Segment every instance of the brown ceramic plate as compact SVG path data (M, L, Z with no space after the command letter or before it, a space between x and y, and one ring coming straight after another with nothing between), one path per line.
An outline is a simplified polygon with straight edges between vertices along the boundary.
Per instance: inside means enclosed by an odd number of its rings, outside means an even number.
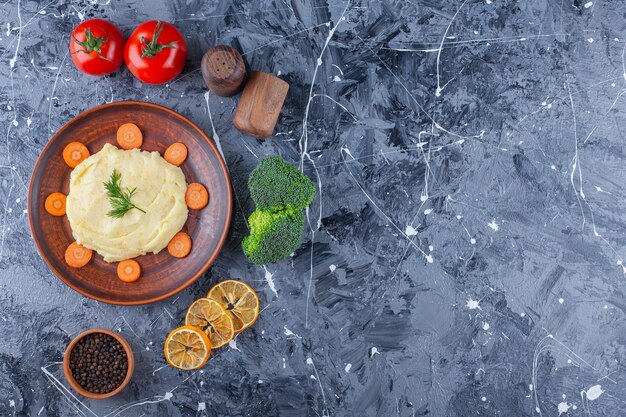
M231 220L232 194L228 171L215 145L201 129L180 114L161 106L142 102L116 102L93 108L72 119L55 134L43 150L33 170L29 189L28 210L31 231L39 252L52 271L70 287L88 297L111 304L132 305L152 303L167 298L189 286L205 272L216 258L226 238ZM45 198L56 190L68 195L71 170L63 161L62 152L65 146L72 141L83 142L92 154L100 151L106 142L117 146L116 131L120 125L131 121L140 128L144 137L142 150L164 152L169 145L176 142L183 142L189 150L187 159L181 166L188 183L197 182L204 184L209 193L209 205L200 211L190 210L188 219L183 229L192 237L192 251L186 258L178 259L170 256L166 248L156 255L150 254L136 258L142 268L142 276L136 283L124 283L116 277L117 263L106 263L101 256L95 253L91 261L83 268L71 268L64 261L65 248L74 241L67 217L52 217L44 209Z

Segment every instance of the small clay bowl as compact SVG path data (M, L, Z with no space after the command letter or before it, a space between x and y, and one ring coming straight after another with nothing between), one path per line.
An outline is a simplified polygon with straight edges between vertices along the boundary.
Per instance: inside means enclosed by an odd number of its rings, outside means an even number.
M100 328L94 328L81 333L74 338L68 346L64 354L63 369L65 377L69 384L76 392L85 397L93 399L102 399L111 397L119 393L129 382L132 376L134 369L134 359L132 349L126 340L118 334L109 330ZM96 333L100 333L109 335L115 338L123 347L127 357L128 365L127 374L121 385L114 390L103 394L99 394L90 392L81 387L74 378L70 369L70 354L77 342L87 335Z

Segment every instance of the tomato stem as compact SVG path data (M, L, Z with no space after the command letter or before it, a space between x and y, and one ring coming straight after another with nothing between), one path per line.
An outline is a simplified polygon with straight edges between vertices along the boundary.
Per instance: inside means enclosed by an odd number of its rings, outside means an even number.
M145 46L142 46L142 51L141 58L152 58L162 51L163 49L170 48L174 48L179 41L177 40L170 42L166 44L162 44L158 43L158 38L162 31L164 27L164 22L158 21L155 27L152 40L148 41L145 37L141 36L141 42L145 44Z
M80 41L73 35L74 42L83 47L85 49L79 49L73 53L83 52L88 54L92 52L97 52L99 57L108 61L112 62L111 60L103 56L101 49L108 41L108 36L94 36L92 32L91 27L83 30L85 37L85 41Z

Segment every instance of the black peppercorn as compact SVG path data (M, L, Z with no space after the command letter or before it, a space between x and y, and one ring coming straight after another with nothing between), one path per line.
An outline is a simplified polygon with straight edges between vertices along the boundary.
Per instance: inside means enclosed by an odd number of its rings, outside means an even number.
M128 359L122 345L113 337L107 334L92 333L87 335L78 341L70 353L70 369L75 380L81 387L90 392L98 394L104 394L112 391L121 385L126 377L128 368Z

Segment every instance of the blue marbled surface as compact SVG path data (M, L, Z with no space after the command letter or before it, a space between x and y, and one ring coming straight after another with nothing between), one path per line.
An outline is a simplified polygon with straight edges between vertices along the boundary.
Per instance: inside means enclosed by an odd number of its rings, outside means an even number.
M619 0L323 1L78 0L72 2L9 0L0 4L0 414L12 416L507 416L624 416L626 344L625 268L626 242L624 133L626 80L626 2ZM149 101L175 109L198 124L222 146L238 201L230 239L212 269L193 286L165 302L141 307L110 306L79 296L52 274L39 257L31 239L25 210L29 177L39 153L54 132L76 114L102 103L128 99ZM139 22L156 18L173 22L187 38L189 52L186 68L178 80L163 86L142 85L125 69L102 79L79 74L68 55L68 36L73 26L90 17L110 18L128 35ZM309 213L304 246L290 259L264 268L247 264L239 245L247 231L244 219L253 209L244 184L259 158L277 153L304 169L320 188ZM246 281L259 292L263 310L255 326L215 353L203 371L184 374L165 365L161 346L168 331L182 323L187 306L215 282L229 277ZM274 137L262 142L238 132L231 124L237 99L207 95L198 67L203 51L219 43L240 48L251 67L277 74L292 85ZM131 342L137 362L134 380L118 397L97 402L73 396L59 366L67 342L80 331L97 326L118 330Z

